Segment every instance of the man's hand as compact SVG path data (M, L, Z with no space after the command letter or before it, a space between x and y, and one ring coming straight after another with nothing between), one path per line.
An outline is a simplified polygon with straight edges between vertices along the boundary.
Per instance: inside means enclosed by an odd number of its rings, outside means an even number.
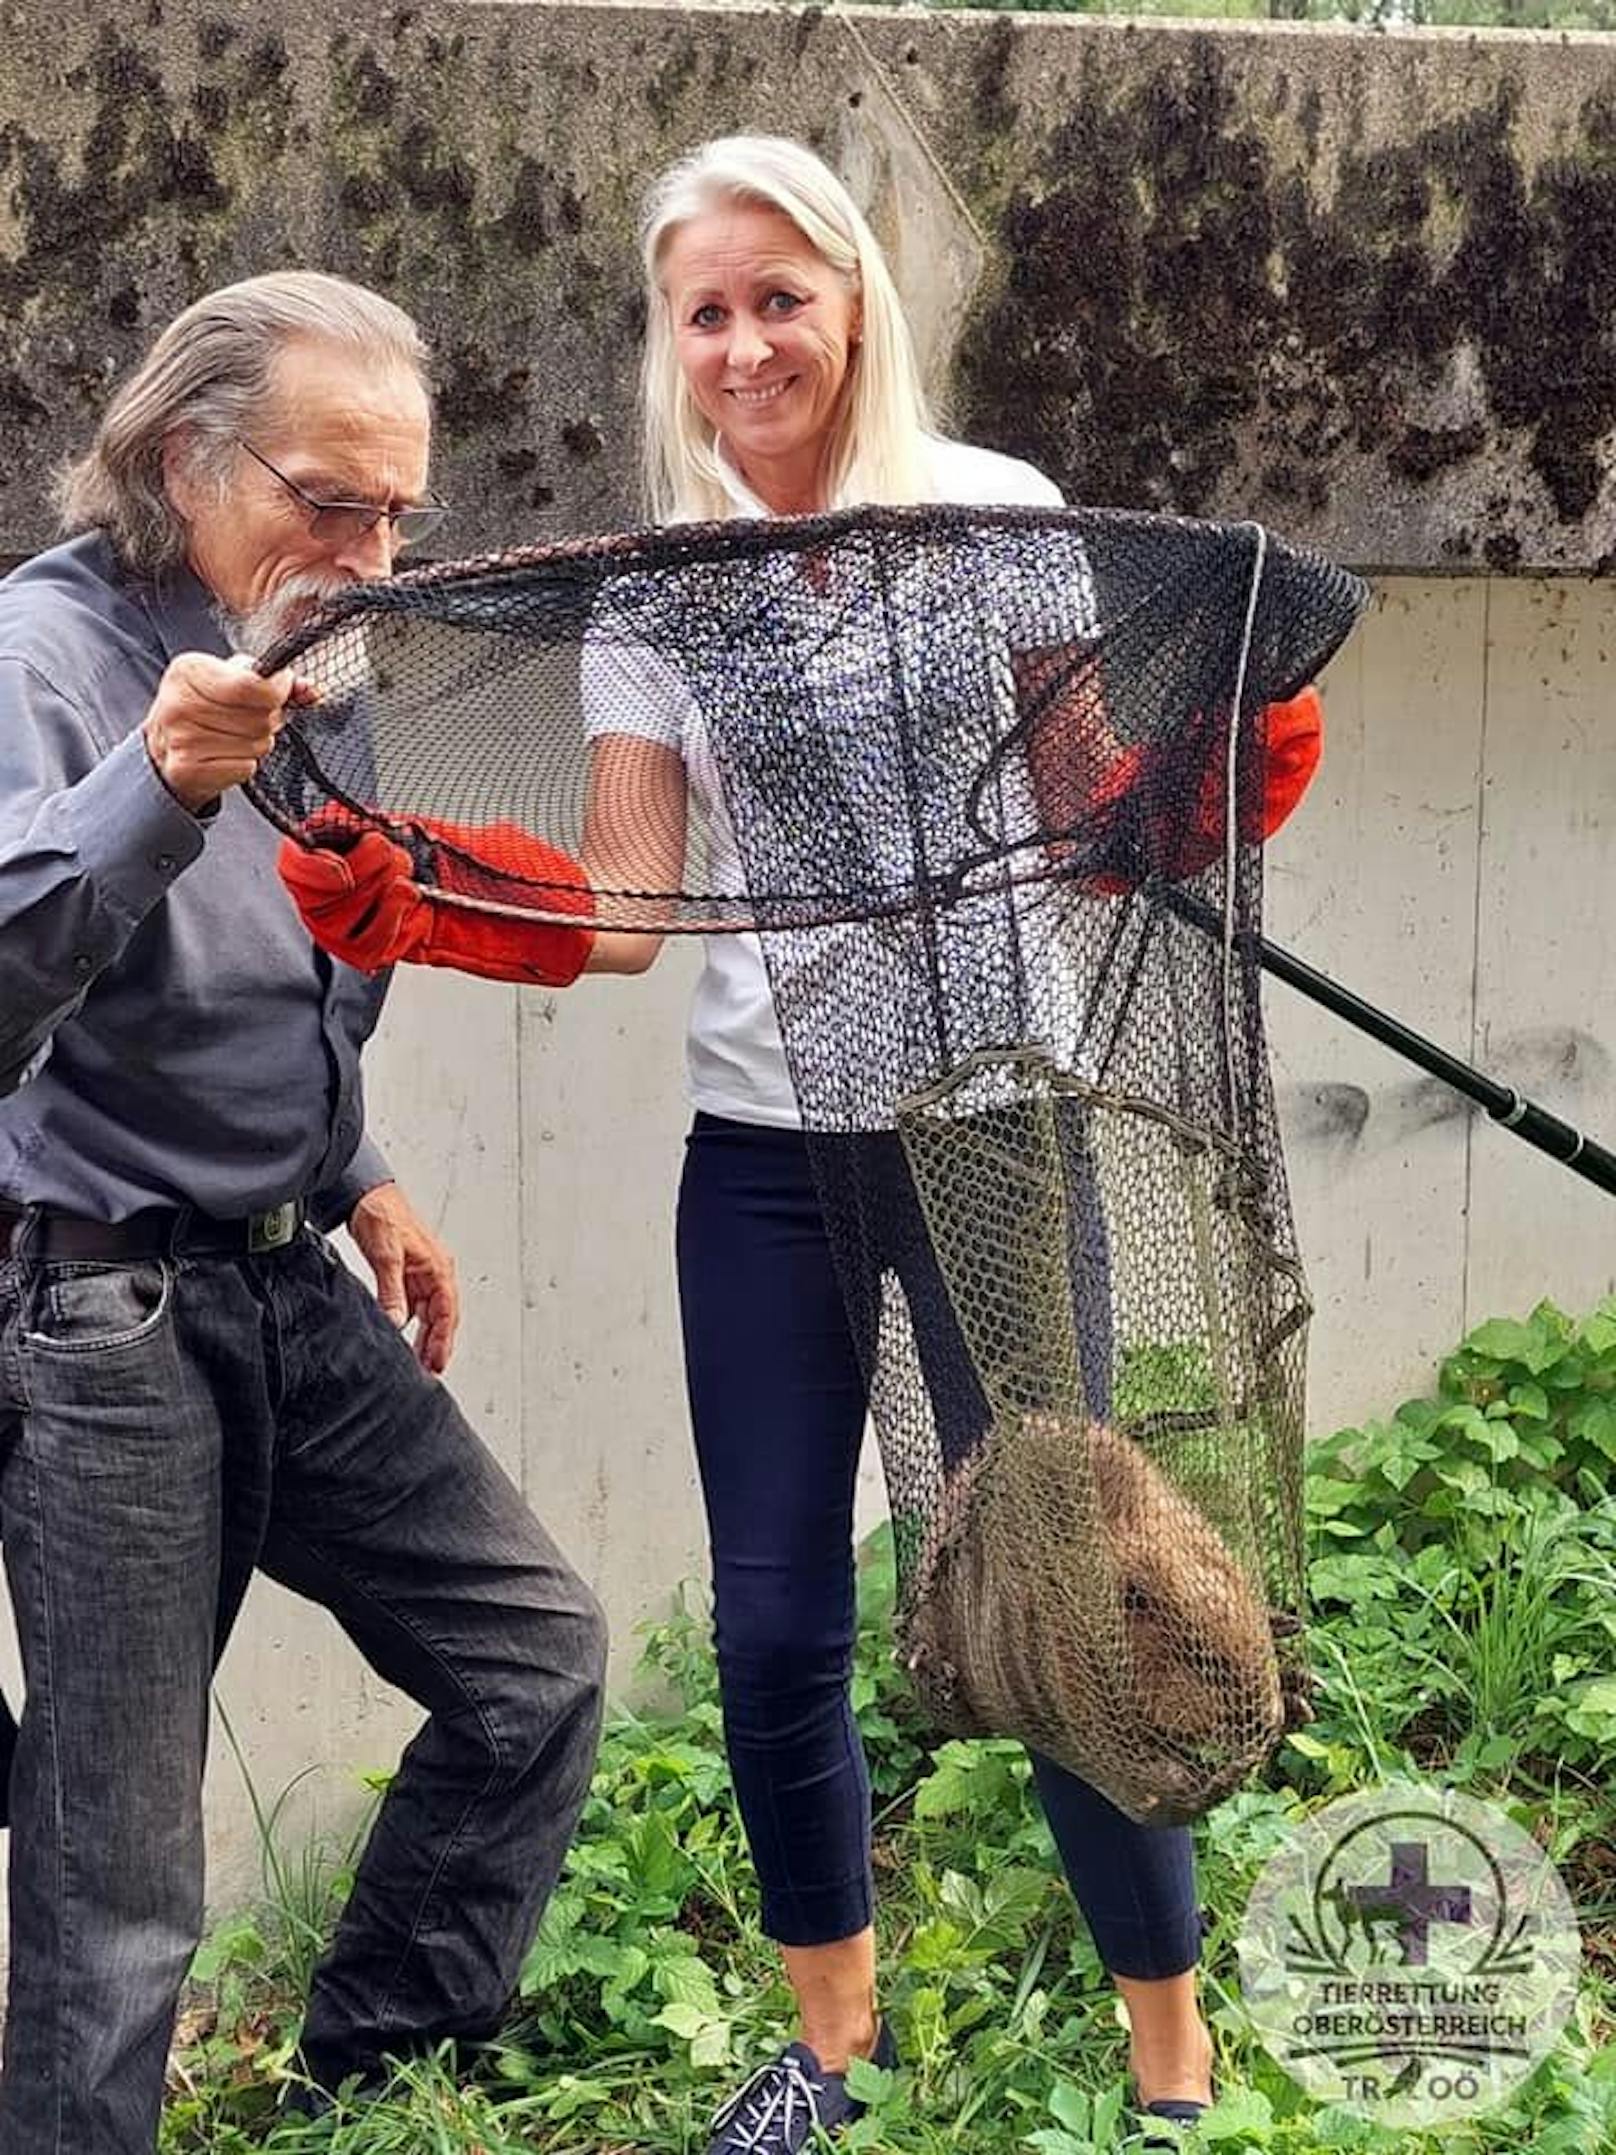
M374 1274L378 1302L386 1315L401 1328L413 1318L417 1324L415 1352L423 1367L433 1375L444 1372L452 1355L459 1321L460 1301L454 1262L446 1247L432 1234L395 1183L383 1183L365 1193L348 1218L347 1227Z
M289 703L308 701L310 693L287 669L267 678L256 674L251 659L240 655L227 659L196 652L180 654L168 664L142 728L149 757L168 790L193 814L208 807L230 788L250 780L274 743Z

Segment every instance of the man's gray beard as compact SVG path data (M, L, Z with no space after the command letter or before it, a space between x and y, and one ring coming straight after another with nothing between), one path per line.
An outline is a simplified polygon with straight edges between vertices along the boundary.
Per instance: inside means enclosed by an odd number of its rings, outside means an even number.
M245 615L237 615L216 607L217 617L234 650L258 659L299 626L319 604L347 589L352 579L311 572L289 577L268 599Z

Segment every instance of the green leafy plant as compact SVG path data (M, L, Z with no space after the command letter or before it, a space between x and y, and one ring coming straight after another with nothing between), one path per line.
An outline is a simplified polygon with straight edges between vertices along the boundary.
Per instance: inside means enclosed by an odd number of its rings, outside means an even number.
M1183 2146L1287 2155L1593 2155L1616 2148L1616 1800L1607 1766L1616 1737L1616 1520L1608 1406L1616 1391L1616 1304L1577 1322L1549 1308L1478 1327L1442 1365L1433 1395L1312 1447L1308 1487L1318 1720L1198 1827L1198 1868L1207 1921L1204 1993L1217 2044L1221 2100ZM206 2007L190 2016L164 2129L164 2155L515 2155L697 2155L718 2097L791 2032L791 2002L757 1918L754 1882L731 1796L706 1611L687 1595L648 1636L642 1704L613 1714L576 1848L524 1968L517 2007L500 2039L471 2058L447 2050L409 2065L381 2101L311 2124L276 2114L308 1960L334 1914L351 1852L292 1858L281 1849L285 1798L260 1812L267 1901L216 1928L195 1964ZM1239 1997L1235 1956L1245 1899L1258 1870L1318 1799L1409 1771L1476 1785L1533 1830L1568 1878L1585 1932L1586 1969L1577 2012L1560 2049L1499 2113L1429 2134L1388 2134L1350 2111L1317 2109L1253 2041ZM1125 2101L1125 2038L1113 1992L1063 1884L1019 1744L936 1740L922 1725L892 1648L893 1546L885 1529L863 1552L855 1695L875 1785L884 2001L900 2039L901 2069L854 2072L869 2111L837 2145L857 2155L1134 2155L1140 2140ZM1120 1375L1138 1412L1201 1381L1194 1359L1167 1347L1134 1358Z
M1491 1562L1509 1533L1521 1500L1554 1491L1580 1507L1599 1508L1616 1486L1616 1299L1579 1322L1545 1302L1526 1320L1494 1319L1475 1328L1441 1366L1435 1393L1404 1402L1391 1420L1343 1430L1311 1449L1308 1498L1310 1519L1323 1538L1411 1554L1437 1540L1477 1568Z

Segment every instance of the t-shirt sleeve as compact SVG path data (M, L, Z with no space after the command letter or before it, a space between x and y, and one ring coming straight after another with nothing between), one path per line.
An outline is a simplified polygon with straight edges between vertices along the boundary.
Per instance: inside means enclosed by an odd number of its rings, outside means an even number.
M1065 525L1033 529L995 528L980 533L982 571L978 588L987 611L1000 623L1008 649L1013 653L1048 651L1090 642L1097 626L1096 592L1088 552L1076 528Z
M606 618L596 617L586 633L580 655L580 696L583 730L590 742L608 734L630 735L684 753L693 709L690 691L672 664L651 646Z
M1024 529L987 523L975 536L977 558L969 570L983 612L999 624L1007 648L1014 653L1049 650L1090 639L1097 620L1094 584L1087 552L1073 524L1063 522ZM943 498L965 505L999 508L1060 508L1066 506L1060 487L1027 461L965 443L938 441L935 450L935 478Z
M1006 497L1008 501L1020 506L1062 507L1066 505L1064 496L1059 486L1035 467L1019 460L1003 459L1015 476L1015 491Z

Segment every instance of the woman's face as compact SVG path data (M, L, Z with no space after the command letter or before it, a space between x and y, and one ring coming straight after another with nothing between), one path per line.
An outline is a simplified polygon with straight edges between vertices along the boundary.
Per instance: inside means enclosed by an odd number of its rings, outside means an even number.
M818 508L826 456L859 333L857 301L842 279L782 211L738 199L722 204L674 229L662 253L662 283L671 314L677 358L696 404L724 441L746 479L769 507L785 513Z

